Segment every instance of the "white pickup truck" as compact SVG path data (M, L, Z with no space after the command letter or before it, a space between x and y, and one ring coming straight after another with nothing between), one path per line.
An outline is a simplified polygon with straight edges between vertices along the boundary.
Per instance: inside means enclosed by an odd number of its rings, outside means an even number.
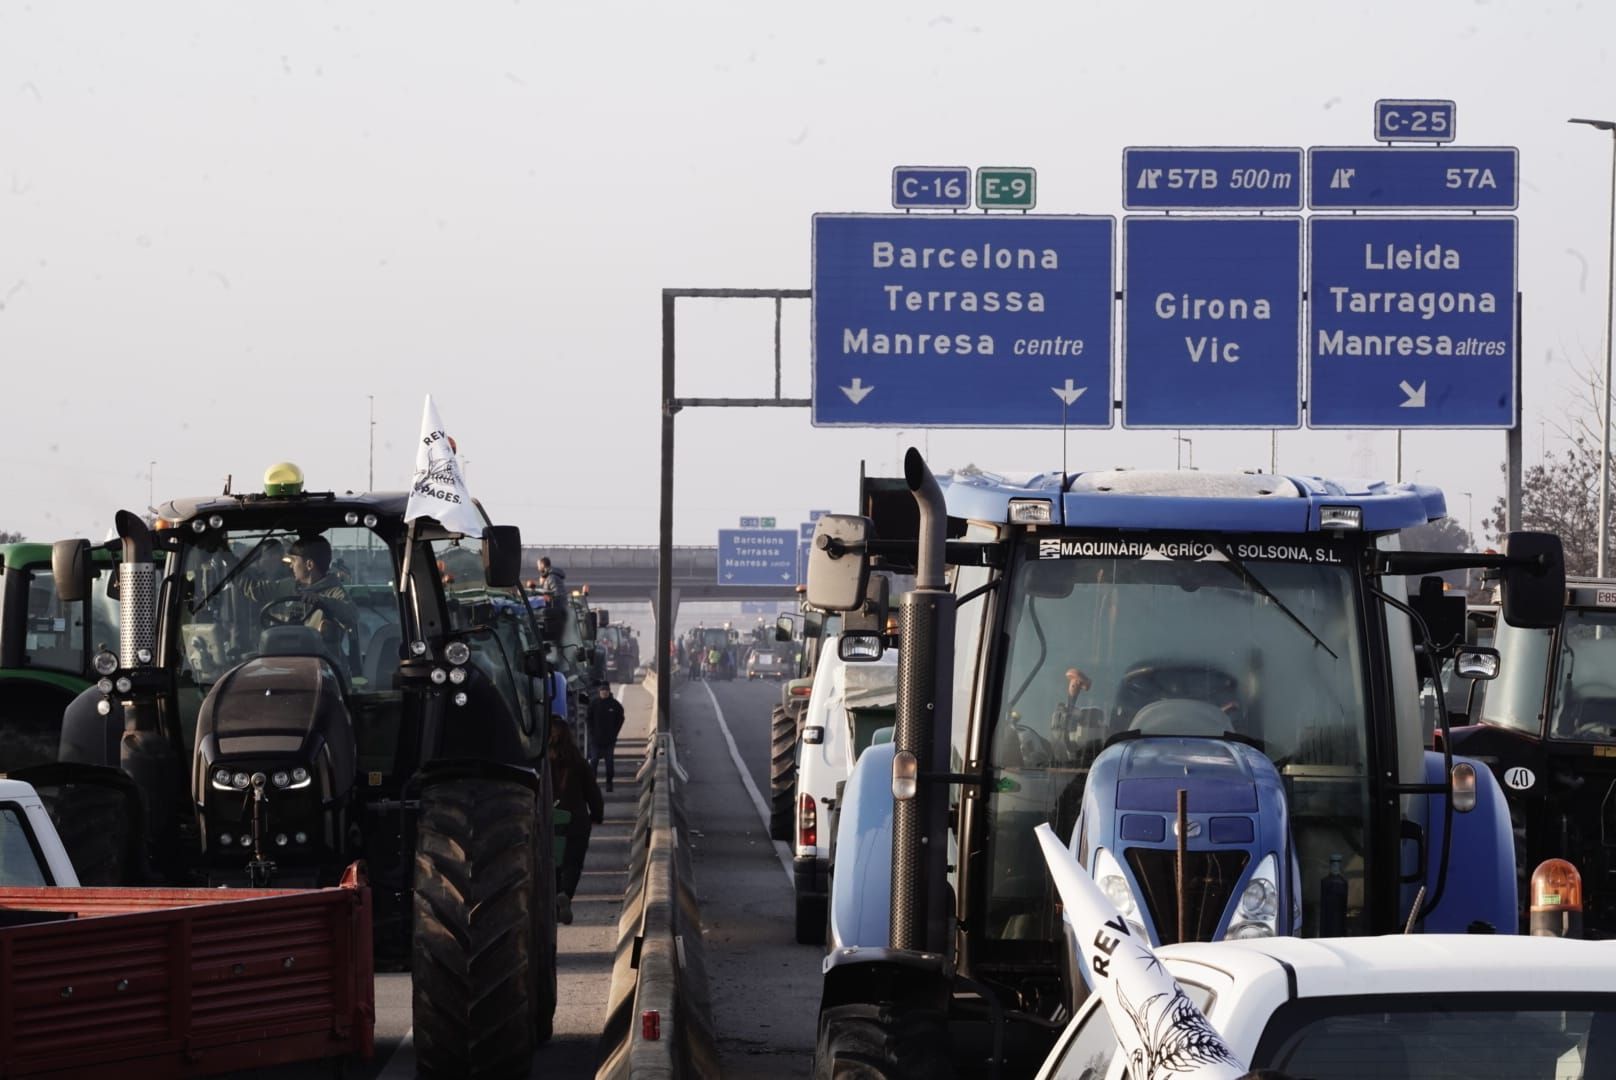
M1329 939L1276 938L1167 946L1155 954L1235 1055L1251 1067L1314 1080L1592 1080L1616 1076L1616 944L1512 935L1412 935ZM1043 1080L1139 1080L1186 1074L1195 1056L1194 1027L1177 1028L1148 1001L1134 1003L1151 1062L1129 1062L1099 995L1092 995L1064 1031L1038 1077Z
M79 885L78 877L39 796L28 783L0 778L0 886L56 886L75 887Z

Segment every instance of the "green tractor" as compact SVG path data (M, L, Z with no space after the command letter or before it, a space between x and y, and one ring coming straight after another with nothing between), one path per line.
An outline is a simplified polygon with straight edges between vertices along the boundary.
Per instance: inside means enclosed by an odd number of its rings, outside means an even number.
M520 542L516 527L485 524L477 540L426 518L406 519L407 493L306 493L299 469L272 467L262 492L175 500L159 506L155 531L130 512L116 517L122 549L118 649L91 657L100 681L75 699L63 718L59 769L121 769L139 792L149 873L158 881L189 884L302 886L330 884L355 860L365 860L374 894L377 964L412 969L414 1040L422 1074L460 1077L526 1074L534 1048L550 1036L556 1001L556 919L551 780L547 763L549 646L519 584ZM87 540L69 540L53 550L54 580L63 603L82 602L103 565Z

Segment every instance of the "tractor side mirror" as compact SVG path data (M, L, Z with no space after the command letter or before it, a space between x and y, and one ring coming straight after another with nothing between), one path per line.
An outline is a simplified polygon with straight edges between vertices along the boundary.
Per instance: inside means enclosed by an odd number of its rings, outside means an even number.
M529 649L522 654L522 666L524 674L533 678L543 678L548 672L545 649Z
M1501 665L1501 655L1496 648L1477 646L1464 646L1457 652L1455 660L1455 672L1459 677L1475 680L1492 680L1498 676Z
M605 628L611 625L609 616L609 612L605 609L598 609L595 613L597 617L597 628Z
M793 639L796 627L795 619L790 614L781 614L776 620L774 630L774 641L779 642L788 642Z
M1562 545L1558 535L1538 532L1510 532L1504 538L1504 551L1508 561L1501 569L1501 613L1505 621L1513 626L1526 629L1553 629L1561 623L1565 598L1565 569Z
M89 597L94 569L92 564L91 545L87 539L78 538L58 541L52 545L51 565L54 584L58 598L65 603L84 601Z
M803 618L803 639L808 640L816 640L821 637L823 632L824 613L816 611L808 611Z
M482 556L485 581L490 588L512 588L520 583L522 553L519 527L510 525L498 526L484 526L482 541Z
M825 515L818 520L810 552L807 577L807 602L813 606L828 611L852 611L861 607L865 601L869 576L869 563L865 548L872 532L870 519L854 515Z
M597 637L600 626L605 622L601 617L601 612L590 610L587 625L587 639L592 640Z

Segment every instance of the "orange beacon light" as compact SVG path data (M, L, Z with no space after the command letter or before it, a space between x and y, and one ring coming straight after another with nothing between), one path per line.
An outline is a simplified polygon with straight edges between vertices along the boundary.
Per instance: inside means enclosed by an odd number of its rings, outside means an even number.
M1529 929L1531 936L1546 936L1582 938L1583 899L1580 873L1569 861L1555 858L1543 861L1533 873L1530 886L1530 908Z

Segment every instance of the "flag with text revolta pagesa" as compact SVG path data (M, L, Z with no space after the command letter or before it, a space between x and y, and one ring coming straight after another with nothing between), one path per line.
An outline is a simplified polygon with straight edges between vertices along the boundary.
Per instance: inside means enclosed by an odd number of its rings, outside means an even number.
M481 536L483 522L481 513L472 500L466 485L454 441L445 431L432 399L429 394L425 399L420 440L417 447L415 470L405 514L406 522L422 517L434 518L447 529L473 538Z

